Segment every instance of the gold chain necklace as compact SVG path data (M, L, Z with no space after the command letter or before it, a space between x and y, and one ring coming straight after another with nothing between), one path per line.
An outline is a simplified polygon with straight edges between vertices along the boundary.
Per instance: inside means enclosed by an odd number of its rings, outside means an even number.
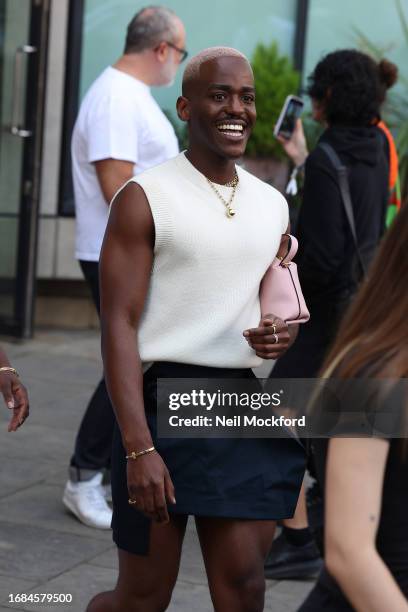
M206 176L206 179L210 186L218 197L226 207L226 214L228 218L233 218L237 212L231 206L234 199L237 188L239 182L239 178L237 174L236 174L233 180L223 186L232 187L232 192L228 202L225 198L224 198L212 182Z
M239 180L238 175L236 172L234 178L230 181L226 183L223 183L222 186L229 187L233 187L238 184Z

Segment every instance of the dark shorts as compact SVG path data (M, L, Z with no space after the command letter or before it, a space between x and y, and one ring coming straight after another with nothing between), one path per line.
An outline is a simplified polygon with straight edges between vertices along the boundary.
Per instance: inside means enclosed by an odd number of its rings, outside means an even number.
M168 507L171 514L262 520L275 520L292 517L294 513L305 469L305 454L302 445L292 438L272 439L174 439L157 437L156 410L156 378L256 378L251 370L215 368L173 363L157 362L144 374L144 399L146 415L154 444L169 470L175 489L177 503ZM119 429L116 424L113 440L112 457L113 540L119 548L135 554L147 555L149 547L150 520L128 504L125 452L122 443Z

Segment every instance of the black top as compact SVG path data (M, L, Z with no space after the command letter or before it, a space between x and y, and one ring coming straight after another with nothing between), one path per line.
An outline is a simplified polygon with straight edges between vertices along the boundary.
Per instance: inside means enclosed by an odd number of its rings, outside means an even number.
M377 535L376 544L378 552L394 577L403 593L408 599L408 456L404 452L401 439L391 439L384 478L381 515ZM351 612L353 609L334 580L324 568L315 586L298 612L316 612L321 609L330 612ZM328 439L315 439L314 444L320 478L324 480L324 467L326 462Z
M354 290L355 278L352 274L352 263L355 257L355 250L342 203L336 172L325 152L318 146L309 156L306 162L304 192L296 232L299 239L299 251L296 261L298 265L300 279L305 298L312 315L328 303L336 303L340 296ZM378 127L373 126L365 128L330 127L322 134L321 141L329 143L349 170L349 182L358 240L363 250L372 251L378 243L384 230L388 193L388 174L389 170L386 138Z

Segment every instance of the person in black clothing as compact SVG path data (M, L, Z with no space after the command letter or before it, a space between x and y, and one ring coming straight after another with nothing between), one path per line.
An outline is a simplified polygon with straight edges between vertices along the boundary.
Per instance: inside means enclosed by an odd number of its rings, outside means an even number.
M351 387L350 379L362 378L367 392L367 414L373 411L373 391L379 384L379 379L384 379L378 406L388 417L386 426L397 438L374 437L318 439L314 441L316 466L325 491L325 565L316 584L298 612L314 612L322 610L326 612L408 612L408 462L407 399L406 386L393 384L408 377L408 327L406 323L408 296L406 281L408 274L408 260L405 247L408 242L408 205L397 216L385 238L369 272L368 280L361 289L341 325L335 342L322 368L322 376L343 379L345 384ZM390 393L383 392L391 384Z
M285 150L299 168L304 166L304 188L302 202L295 232L299 240L300 248L296 259L301 285L311 318L307 325L301 326L297 340L291 348L276 364L270 376L276 378L316 377L334 337L340 321L357 288L359 277L356 251L341 195L336 170L326 152L319 145L308 155L302 125L300 119L290 140L280 139ZM384 232L386 211L388 202L388 142L382 130L376 126L380 119L380 110L388 89L397 79L397 67L385 59L377 63L365 54L355 50L342 50L328 54L317 65L309 78L308 93L311 97L314 119L326 126L319 143L329 143L348 170L348 179L359 247L366 260L373 254ZM314 574L319 565L319 554L308 525L303 489L294 519L283 521L284 529L275 542L265 566L266 575L270 578L299 578Z

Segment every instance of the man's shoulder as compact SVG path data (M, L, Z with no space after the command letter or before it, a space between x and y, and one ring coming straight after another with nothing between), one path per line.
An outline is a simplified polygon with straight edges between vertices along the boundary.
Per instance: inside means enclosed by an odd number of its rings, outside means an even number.
M96 79L92 82L87 90L83 100L86 100L93 97L97 94L99 94L104 91L110 91L113 87L113 82L109 66L102 71Z

